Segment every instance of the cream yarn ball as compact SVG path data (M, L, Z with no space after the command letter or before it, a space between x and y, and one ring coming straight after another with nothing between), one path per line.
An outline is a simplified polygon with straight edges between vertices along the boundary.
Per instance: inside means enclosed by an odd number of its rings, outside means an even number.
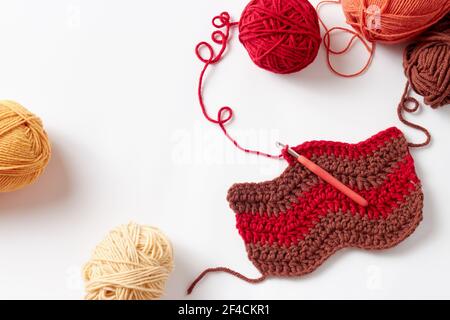
M84 268L83 275L87 294L85 298L89 300L151 300L158 299L163 295L166 282L173 269L173 251L170 241L158 228L130 223L126 225L121 225L110 232L94 251L91 259Z

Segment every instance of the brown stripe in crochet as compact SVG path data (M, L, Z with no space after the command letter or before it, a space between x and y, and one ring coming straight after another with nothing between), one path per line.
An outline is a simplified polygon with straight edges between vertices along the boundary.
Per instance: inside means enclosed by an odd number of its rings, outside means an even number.
M321 180L297 162L287 168L281 176L271 181L260 183L246 183L236 184L229 189L227 200L235 213L272 213L272 208L278 208L282 207L290 209L291 205L298 202L298 197L318 184ZM375 188L384 183L387 174L397 167L399 162L403 160L408 153L407 142L403 135L399 137L388 141L385 145L376 150L372 154L354 160L340 156L326 154L319 156L312 156L311 160L332 174L341 181L353 188L360 190L367 190Z
M225 268L209 269L197 278L194 285L209 272L224 271L255 284L270 276L299 276L313 271L335 252L343 247L356 247L366 249L382 249L391 247L399 243L413 232L422 219L423 196L419 179L415 173L414 162L409 152L406 139L398 129L390 128L361 143L356 144L322 141L305 142L293 149L329 169L335 176L346 177L355 183L369 202L369 208L357 207L341 194L328 185L312 176L292 158L283 153L290 166L279 178L263 183L238 184L231 188L228 198L236 214L237 228L246 245L249 257L262 274L261 278L249 279L236 272L231 273ZM333 169L333 161L340 163ZM368 185L369 178L376 178Z
M288 248L275 244L270 245L250 244L246 245L249 258L263 276L301 276L313 272L328 258L337 251L343 248L350 247L373 250L390 248L396 245L413 233L422 220L423 196L419 183L416 190L408 196L400 207L396 209L387 219L373 220L349 213L330 213L319 221L302 241Z

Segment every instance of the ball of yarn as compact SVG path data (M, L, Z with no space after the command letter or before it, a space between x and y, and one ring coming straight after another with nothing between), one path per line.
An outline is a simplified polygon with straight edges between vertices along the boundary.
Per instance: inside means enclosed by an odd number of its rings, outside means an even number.
M163 294L166 282L173 268L173 253L171 243L161 231L153 227L131 223L120 226L110 232L104 240L94 250L91 260L86 264L83 273L87 294L86 300L152 300L160 298Z
M40 119L22 106L15 102L11 101L0 101L0 192L8 192L17 190L31 184L41 175L49 161L51 154L51 149L49 141Z
M404 66L406 75L413 90L424 97L424 102L434 108L448 104L450 101L450 19L444 19L421 37L407 47L404 53Z
M404 0L342 0L342 5L348 24L352 25L355 30L364 35L367 40L393 43L407 40L418 35L437 22L446 15L450 8L450 0L412 0L408 1Z
M240 41L244 45L255 64L262 68L275 73L286 74L300 71L313 62L317 55L321 41L318 17L314 7L306 0L252 0L244 10L239 23Z

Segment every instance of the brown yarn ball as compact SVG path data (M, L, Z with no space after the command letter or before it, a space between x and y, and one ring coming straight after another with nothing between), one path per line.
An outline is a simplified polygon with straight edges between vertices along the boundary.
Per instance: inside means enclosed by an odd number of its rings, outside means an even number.
M36 116L19 104L12 101L0 101L0 192L8 192L17 190L31 184L41 175L48 163L51 155L51 149L49 141L41 120Z
M418 39L407 47L404 54L404 64L405 72L414 91L423 97L426 104L434 108L440 107L448 104L450 100L450 16L447 17Z

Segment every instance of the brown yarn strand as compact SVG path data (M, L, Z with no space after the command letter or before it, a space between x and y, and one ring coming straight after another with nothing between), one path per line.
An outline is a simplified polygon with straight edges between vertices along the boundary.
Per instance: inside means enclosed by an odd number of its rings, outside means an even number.
M422 143L408 143L408 146L414 148L423 147L429 145L431 141L431 135L429 131L425 128L421 126L406 120L404 116L404 112L410 113L414 113L419 110L420 105L419 101L413 97L409 96L410 86L409 82L407 82L400 104L398 106L397 113L399 118L401 122L410 127L418 130L423 132L426 137L426 141ZM410 102L413 106L409 106Z
M262 282L266 280L267 276L264 275L259 278L253 279L247 277L239 273L228 268L223 267L220 267L216 268L211 268L207 269L200 274L193 282L189 287L187 290L187 294L190 295L193 291L197 285L207 274L212 273L216 273L220 272L223 273L227 273L244 281L251 284L257 284Z

